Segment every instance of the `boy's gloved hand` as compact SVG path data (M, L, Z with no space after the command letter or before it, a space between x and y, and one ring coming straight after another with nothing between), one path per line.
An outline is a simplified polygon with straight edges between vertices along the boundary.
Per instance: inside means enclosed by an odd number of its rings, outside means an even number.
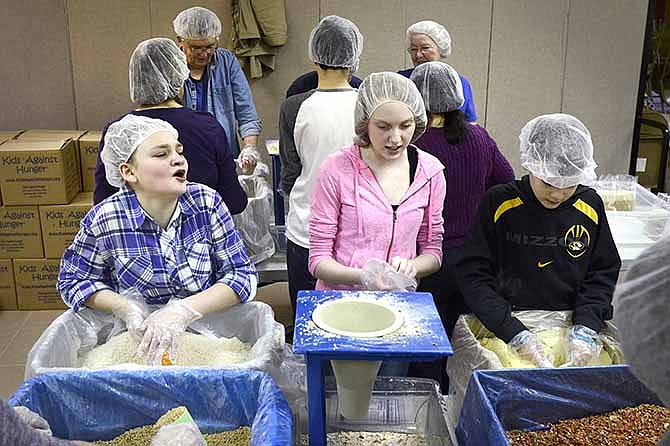
M567 367L574 366L585 366L594 363L598 358L602 349L602 343L597 332L583 325L574 325L567 331L567 342L566 363L563 365Z
M172 424L161 427L151 441L150 446L208 446L204 438L198 428L194 423L180 423L178 424Z
M375 291L416 291L417 283L415 279L397 271L394 267L383 261L375 259L369 259L362 268L361 279L361 284L366 290Z
M138 355L145 357L148 365L160 365L162 356L167 350L172 361L175 361L178 342L181 335L185 332L188 325L196 320L200 319L204 316L192 308L187 304L180 300L172 300L162 308L154 312L146 318L141 327L144 332L144 336L138 347Z
M515 350L520 357L535 364L539 367L546 368L552 368L553 365L549 358L545 355L543 347L536 335L528 330L524 330L513 337L509 343L510 347Z

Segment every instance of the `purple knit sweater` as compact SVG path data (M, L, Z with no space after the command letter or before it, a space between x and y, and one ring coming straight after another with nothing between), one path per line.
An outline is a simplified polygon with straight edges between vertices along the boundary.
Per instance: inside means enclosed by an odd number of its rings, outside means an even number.
M444 139L444 128L430 128L415 142L416 146L438 158L444 164L447 183L447 193L443 210L444 223L443 250L462 245L466 234L474 218L481 200L487 190L494 185L510 182L515 178L512 168L486 130L477 125L470 125L470 130L461 143L456 145L450 144Z

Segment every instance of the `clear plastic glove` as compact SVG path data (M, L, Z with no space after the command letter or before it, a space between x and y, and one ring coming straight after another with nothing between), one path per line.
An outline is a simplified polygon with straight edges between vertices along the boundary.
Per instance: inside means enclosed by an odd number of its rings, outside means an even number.
M565 367L576 366L584 366L595 363L599 357L603 347L602 343L597 332L583 325L574 325L567 331L567 346Z
M415 278L399 272L394 267L383 261L375 259L369 259L362 268L361 280L361 284L366 290L375 291L402 291L411 292L416 290L417 284Z
M143 332L142 325L149 313L149 311L146 305L128 298L126 298L111 309L114 316L124 321L127 329L129 333L135 340L139 341L142 337Z
M178 424L173 424L161 427L151 441L150 446L208 446L204 438L198 428L194 423L180 423Z
M415 278L418 272L413 260L399 257L400 256L394 256L391 261L391 265L396 271L409 277L413 279Z
M513 337L509 343L510 347L515 350L520 357L535 364L539 367L546 368L554 368L553 364L549 358L545 355L543 346L535 334L528 330L524 330Z
M45 419L38 414L23 406L17 406L12 409L18 416L21 421L30 426L36 430L49 436L51 436L52 432L48 423Z
M242 149L236 161L240 168L243 174L249 175L253 173L260 158L260 154L257 149L253 146L247 146Z
M179 339L190 323L203 317L203 315L192 308L184 302L178 299L171 301L162 308L149 315L142 324L141 328L145 333L138 347L138 355L145 358L148 365L160 365L162 356L166 351L169 355L171 361L175 361L177 348Z

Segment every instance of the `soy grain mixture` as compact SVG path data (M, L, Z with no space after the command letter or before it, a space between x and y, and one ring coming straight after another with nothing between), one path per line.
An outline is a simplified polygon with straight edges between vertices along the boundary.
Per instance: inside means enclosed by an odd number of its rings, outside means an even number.
M508 431L507 435L512 446L655 446L670 426L670 409L650 404L644 404L636 407L619 409L613 412L576 419L564 420L556 424L552 424L548 430L530 432L518 430Z
M426 438L420 435L390 432L369 432L361 431L359 432L336 432L327 434L327 442L328 446L427 446ZM306 446L310 443L308 435L302 435L301 440L301 446Z

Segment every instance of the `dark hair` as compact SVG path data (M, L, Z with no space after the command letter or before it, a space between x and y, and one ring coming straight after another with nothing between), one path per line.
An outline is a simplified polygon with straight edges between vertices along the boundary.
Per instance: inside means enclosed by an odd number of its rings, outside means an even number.
M343 67L331 66L319 63L316 64L322 69L325 70L349 70L349 68L347 67Z
M443 116L444 120L444 134L446 141L450 144L457 144L461 143L469 131L469 125L465 118L464 113L459 109L439 114Z

